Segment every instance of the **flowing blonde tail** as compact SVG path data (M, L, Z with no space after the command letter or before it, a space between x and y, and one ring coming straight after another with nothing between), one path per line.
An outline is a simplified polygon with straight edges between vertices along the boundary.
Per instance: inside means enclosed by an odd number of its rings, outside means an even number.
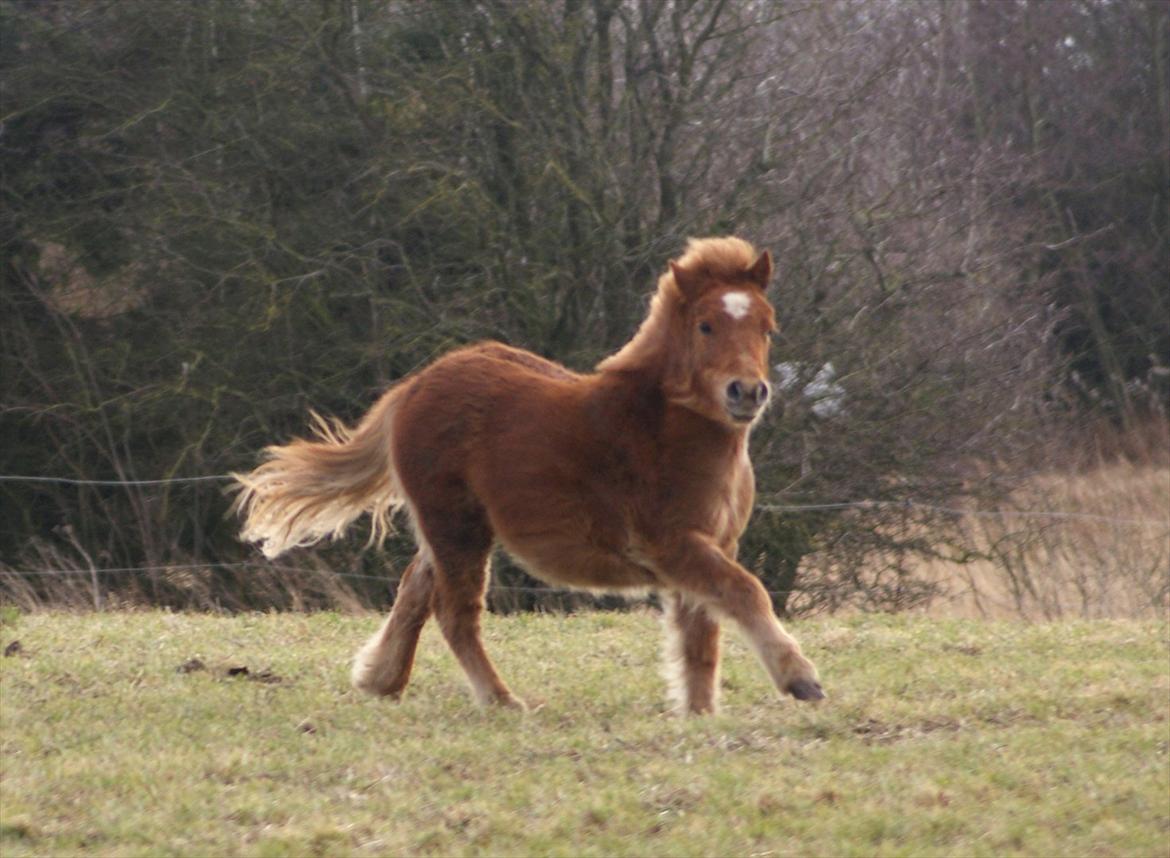
M313 414L315 440L296 439L287 445L266 448L266 461L248 474L231 474L238 484L239 495L232 509L244 517L241 539L258 543L266 557L273 558L290 549L313 544L326 537L338 538L355 519L368 511L372 518L371 544L379 542L392 530L392 516L405 499L394 468L391 450L394 419L403 385L388 391L353 429Z

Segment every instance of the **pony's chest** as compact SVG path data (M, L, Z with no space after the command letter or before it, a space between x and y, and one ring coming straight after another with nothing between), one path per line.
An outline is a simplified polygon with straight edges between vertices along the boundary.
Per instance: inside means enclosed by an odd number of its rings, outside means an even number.
M666 468L659 489L659 503L658 520L668 527L700 531L722 542L738 538L750 517L755 488L754 477L746 448L741 448L729 459L719 463L707 462L703 468L684 462Z
M711 534L721 541L737 539L745 527L750 516L754 495L754 476L750 463L745 453L736 463L724 482L711 511L712 525Z

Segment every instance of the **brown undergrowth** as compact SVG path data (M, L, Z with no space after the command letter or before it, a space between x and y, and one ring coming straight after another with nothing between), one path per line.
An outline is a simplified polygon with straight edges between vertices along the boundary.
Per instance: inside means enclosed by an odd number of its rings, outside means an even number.
M1170 449L1166 421L1155 421L1125 433L1100 429L1089 433L1090 442L1077 446L1066 444L1052 451L1036 474L1024 482L1003 507L1002 514L968 513L960 522L973 551L961 563L934 558L917 566L916 574L943 587L945 595L931 604L931 612L963 616L1020 617L1035 619L1165 616L1170 606Z

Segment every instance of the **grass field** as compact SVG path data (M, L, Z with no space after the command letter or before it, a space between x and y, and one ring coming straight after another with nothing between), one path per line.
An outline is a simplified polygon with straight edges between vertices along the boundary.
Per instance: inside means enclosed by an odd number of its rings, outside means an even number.
M1033 625L903 617L828 618L793 627L819 665L831 699L817 708L778 698L743 645L730 638L724 675L724 713L690 720L667 715L658 667L659 623L651 613L488 617L488 645L515 692L543 705L526 714L475 709L455 664L432 627L424 635L414 683L401 705L367 698L348 689L346 659L378 622L375 616L310 615L36 614L5 618L0 645L20 651L0 660L1 753L0 852L8 858L25 855L456 855L1167 855L1170 850L1170 643L1163 622L1109 621Z

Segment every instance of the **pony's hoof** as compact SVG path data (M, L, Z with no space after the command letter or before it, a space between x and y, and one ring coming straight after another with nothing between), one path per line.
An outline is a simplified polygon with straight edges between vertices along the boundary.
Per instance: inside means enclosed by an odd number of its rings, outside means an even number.
M529 706L522 700L509 693L504 695L496 695L488 701L489 705L507 709L511 709L516 711L525 712L529 710Z
M826 696L819 682L808 679L798 679L791 682L785 690L796 699L802 701L815 701L824 699Z

